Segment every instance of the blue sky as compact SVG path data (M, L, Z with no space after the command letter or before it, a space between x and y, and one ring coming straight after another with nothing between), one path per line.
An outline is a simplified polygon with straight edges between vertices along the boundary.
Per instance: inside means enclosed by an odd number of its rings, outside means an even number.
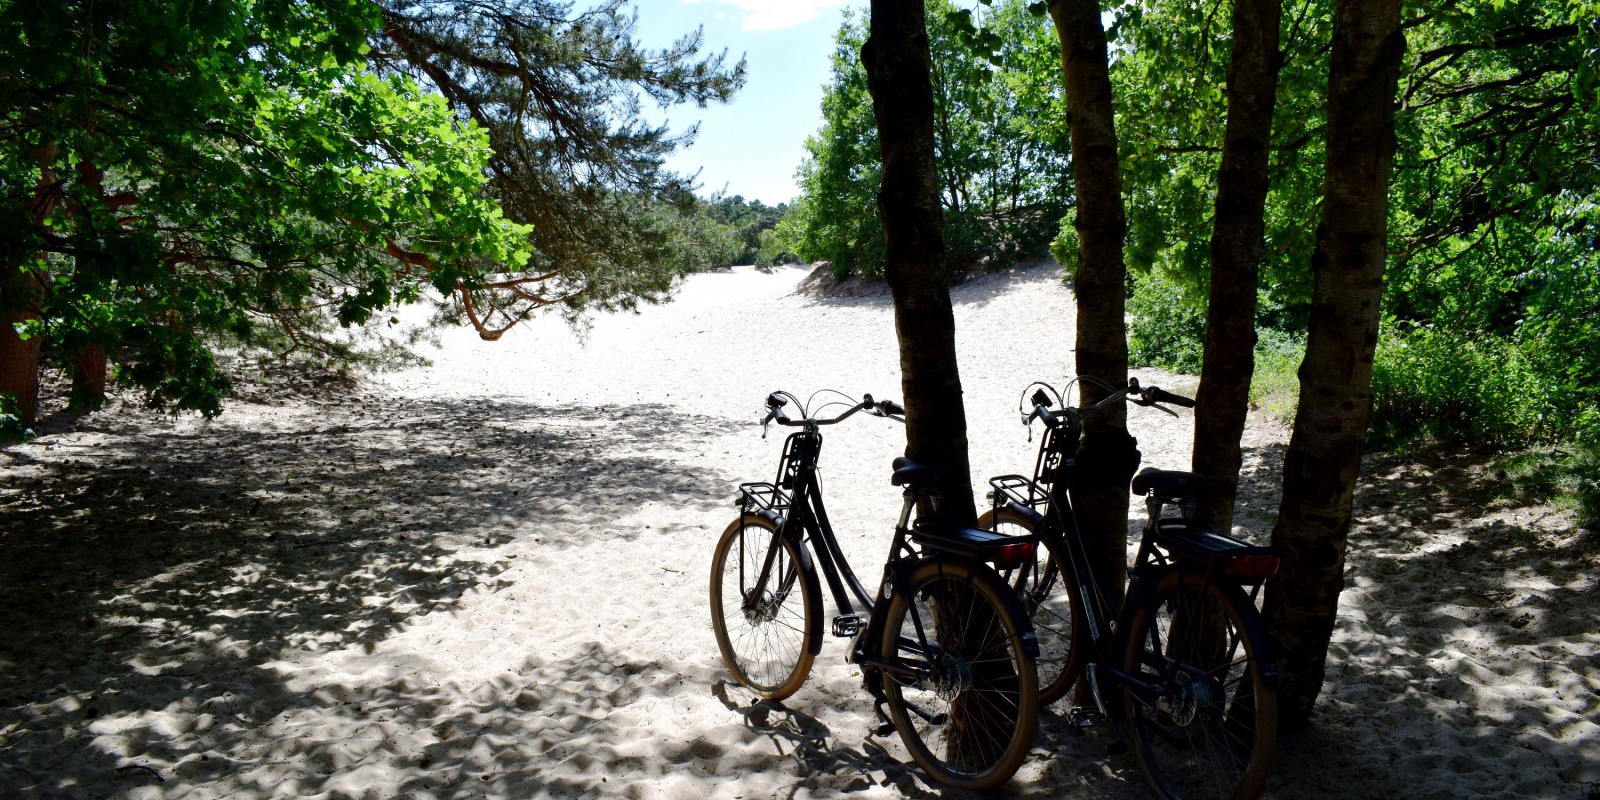
M803 141L821 127L820 103L829 72L833 41L845 8L864 6L863 0L635 0L641 42L657 49L698 28L703 28L706 52L727 51L731 63L743 55L747 61L747 83L731 103L702 109L690 106L673 109L668 118L676 131L698 121L701 127L695 145L672 156L667 166L684 173L698 172L703 197L720 191L773 205L793 200L797 192L793 174L804 155Z

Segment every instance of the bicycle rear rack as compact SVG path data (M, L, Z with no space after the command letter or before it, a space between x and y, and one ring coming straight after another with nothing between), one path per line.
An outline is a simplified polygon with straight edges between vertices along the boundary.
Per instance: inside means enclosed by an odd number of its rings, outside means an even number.
M911 540L926 550L946 553L965 559L993 563L1000 569L1014 569L1032 558L1037 544L1031 536L1010 536L985 530L936 524L926 525L919 519L910 532Z
M1033 480L1021 475L1012 474L991 478L990 482L992 489L990 495L996 507L1003 505L1006 501L1030 508L1044 513L1049 500L1049 494Z
M1186 520L1160 519L1155 526L1149 541L1168 553L1177 561L1197 564L1208 570L1220 563L1229 577L1246 584L1259 584L1275 573L1283 551L1277 548L1253 545L1229 535L1192 524Z

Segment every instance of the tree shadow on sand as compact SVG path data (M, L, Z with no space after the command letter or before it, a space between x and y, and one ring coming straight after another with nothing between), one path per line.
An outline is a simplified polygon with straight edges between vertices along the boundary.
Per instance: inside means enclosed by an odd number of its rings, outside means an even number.
M1346 588L1328 660L1328 678L1311 728L1280 740L1280 758L1268 792L1333 797L1567 797L1584 800L1600 797L1600 751L1592 745L1600 731L1600 656L1593 627L1600 610L1600 549L1593 537L1565 528L1558 515L1501 501L1488 455L1445 451L1368 456L1358 488L1346 566Z
M677 464L664 442L699 442L725 432L732 423L668 414L658 407L550 408L505 401L418 401L367 397L288 412L265 425L233 426L226 417L208 424L142 415L85 418L74 436L53 436L0 449L0 584L8 588L0 619L0 722L0 796L108 796L174 778L194 780L304 755L249 744L289 717L346 710L365 720L374 709L330 692L297 693L275 661L290 651L301 654L369 648L421 617L457 608L464 594L503 587L504 564L480 554L518 534L568 530L591 514L582 498L600 493L613 505L665 500L691 508L711 508L732 494L733 482ZM402 686L395 703L436 706L441 699L408 695ZM312 753L309 770L339 757ZM616 425L623 418L650 421L649 425ZM358 746L334 736L329 748ZM615 530L612 536L644 536L644 531ZM551 535L549 548L574 544Z

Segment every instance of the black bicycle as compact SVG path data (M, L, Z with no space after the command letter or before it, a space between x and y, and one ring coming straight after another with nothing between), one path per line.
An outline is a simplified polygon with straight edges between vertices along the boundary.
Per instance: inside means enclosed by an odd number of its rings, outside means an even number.
M1147 468L1131 480L1131 492L1145 497L1148 517L1122 598L1107 595L1091 571L1078 511L1076 455L1084 416L1124 400L1176 414L1162 404L1193 407L1194 401L1133 381L1119 389L1085 376L1111 393L1104 400L1081 410L1064 404L1063 394L1040 382L1023 389L1025 426L1041 420L1045 428L1032 478L1010 474L991 479L993 506L980 517L979 526L1011 536L1032 536L1039 544L1034 558L1006 575L1029 612L1039 640L1040 697L1047 703L1060 698L1085 673L1094 709L1073 709L1074 721L1086 726L1108 719L1116 750L1131 744L1148 785L1156 796L1173 800L1258 797L1270 770L1276 744L1276 665L1255 603L1264 582L1278 571L1278 553L1196 525L1190 519L1195 499L1193 474Z
M824 507L817 463L822 440L819 430L861 412L903 421L903 409L890 401L854 400L834 391L818 392L805 403L782 391L767 396L764 421L801 429L787 437L775 482L741 484L738 516L723 533L715 549L710 580L711 615L722 660L740 683L772 701L790 696L803 684L822 643L824 626L819 569L838 606L830 628L835 637L853 638L847 661L859 666L881 721L879 736L895 728L915 761L933 778L950 786L983 790L1002 785L1020 766L1035 738L1038 702L1034 634L1021 603L994 569L1013 570L1033 561L1034 540L938 522L936 513L911 518L920 500L937 506L950 479L938 470L900 458L895 460L891 484L904 487L904 502L878 589L870 595L845 560ZM829 419L817 415L836 406L846 409ZM791 402L801 412L796 420L786 413Z

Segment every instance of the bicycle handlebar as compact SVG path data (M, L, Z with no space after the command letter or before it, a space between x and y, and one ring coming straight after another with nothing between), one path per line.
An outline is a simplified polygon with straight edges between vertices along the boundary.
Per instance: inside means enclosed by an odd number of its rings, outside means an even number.
M1170 414L1178 415L1162 404L1167 404L1188 408L1195 407L1195 400L1167 392L1155 386L1142 387L1136 378L1130 377L1126 387L1115 388L1101 380L1088 376L1081 376L1078 380L1090 381L1110 391L1110 395L1093 405L1081 410L1083 414L1092 413L1108 406L1113 403L1128 400L1143 407L1153 407ZM1022 416L1022 424L1030 426L1035 419L1043 420L1047 426L1053 428L1060 424L1060 417L1080 413L1080 411L1064 404L1053 408L1050 402L1052 398L1041 387L1028 399L1034 410Z
M875 401L870 394L864 394L862 400L832 418L819 418L807 412L805 406L792 394L779 390L769 394L766 401L768 413L761 423L764 437L767 425L774 421L783 426L799 426L814 427L837 424L859 412L864 411L871 415L895 420L904 423L905 408L891 400ZM792 399L801 411L802 419L793 419L783 409ZM832 401L823 405L822 408L841 403ZM845 397L842 393L834 392Z

